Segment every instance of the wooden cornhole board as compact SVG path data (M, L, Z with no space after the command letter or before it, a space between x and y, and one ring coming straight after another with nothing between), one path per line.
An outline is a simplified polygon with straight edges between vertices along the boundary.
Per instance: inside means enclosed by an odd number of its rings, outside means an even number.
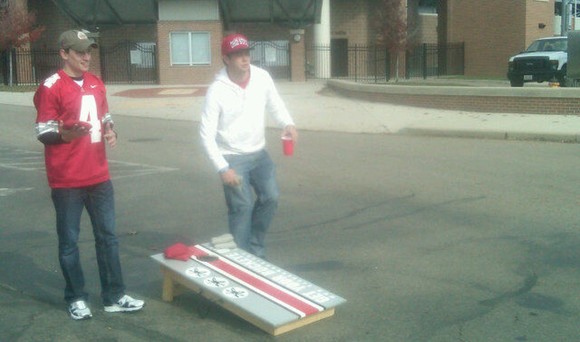
M162 253L150 256L160 264L163 276L162 300L171 302L174 297L188 289L204 297L272 335L279 335L334 315L335 307L347 301L346 300L297 276L240 249L218 250L212 248L210 244L200 244L192 247L194 255L187 261L166 259Z

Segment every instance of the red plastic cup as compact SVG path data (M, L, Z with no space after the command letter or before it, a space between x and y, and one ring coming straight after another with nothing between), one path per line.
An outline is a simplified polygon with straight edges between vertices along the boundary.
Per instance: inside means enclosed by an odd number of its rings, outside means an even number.
M292 156L294 151L294 142L291 137L286 137L285 135L282 139L283 151L284 155L288 156Z

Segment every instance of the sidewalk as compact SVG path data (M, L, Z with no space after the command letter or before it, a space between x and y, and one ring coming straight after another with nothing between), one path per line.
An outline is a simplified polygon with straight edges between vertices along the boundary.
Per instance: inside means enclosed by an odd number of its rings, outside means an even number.
M454 111L394 105L342 97L327 88L325 81L310 81L303 83L282 82L277 82L279 91L294 118L299 129L303 130L360 133L401 134L502 139L540 140L560 142L580 142L580 116L500 113L487 113ZM161 86L109 85L108 89L110 109L113 115L119 115L189 121L199 121L206 87L189 85L179 86ZM7 104L31 106L33 93L20 93L0 92L0 104Z

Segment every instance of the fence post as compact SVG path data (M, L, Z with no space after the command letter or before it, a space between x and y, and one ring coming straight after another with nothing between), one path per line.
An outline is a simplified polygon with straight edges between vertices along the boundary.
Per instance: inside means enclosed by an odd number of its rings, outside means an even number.
M9 53L9 76L8 74L9 80L9 84L8 82L9 87L12 87L13 85L13 79L14 69L13 71L14 66L15 54L15 50L14 48L10 48L8 49Z
M410 79L411 77L411 71L412 69L410 61L411 61L411 53L409 50L405 50L405 58L404 62L405 72L405 76L404 74L405 79Z
M358 63L358 44L354 44L354 81L357 82L358 82L358 67L357 69Z
M438 53L437 51L438 59L438 75L436 76L441 76L446 75L447 53L447 46L449 45L444 45L440 43L438 43Z
M390 79L390 54L387 47L385 45L385 77L387 83Z
M127 40L125 43L126 45L126 51L128 52L129 56L126 61L127 61L127 67L126 65L128 77L129 78L129 82L131 85L134 81L130 55L131 53L131 49L133 48L133 44L132 42Z
M465 42L463 42L460 44L461 50L461 75L465 75Z
M428 44L424 43L422 45L422 63L423 79L427 79L427 45Z
M158 59L157 52L158 54L157 48L157 44L156 44L152 46L152 62L154 65L153 77L156 81L157 84L159 84L159 72Z
M355 59L354 68L355 78L355 82L358 82L358 67L357 69L358 63L358 44L355 44L354 49Z
M373 72L375 76L375 84L378 83L378 79L377 64L377 46L375 45L373 46L374 60L374 72Z

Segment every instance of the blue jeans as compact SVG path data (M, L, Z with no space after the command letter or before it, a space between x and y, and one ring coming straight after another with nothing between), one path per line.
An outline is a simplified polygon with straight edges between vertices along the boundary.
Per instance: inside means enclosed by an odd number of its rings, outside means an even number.
M229 162L229 167L242 177L242 186L234 187L224 185L225 198L228 209L228 220L230 232L239 248L243 249L259 257L265 257L265 236L278 206L279 193L276 181L275 166L267 152L263 150L255 153L243 155L226 155L225 159Z
M123 296L125 289L122 276L118 247L118 242L115 232L114 190L110 180L93 186L78 188L59 188L53 189L51 194L56 213L58 241L58 252L60 265L66 284L64 293L67 304L80 299L87 300L89 295L84 291L85 281L81 265L79 251L77 243L79 238L81 217L82 211L86 208L92 224L102 293L102 298L104 305L111 305Z

